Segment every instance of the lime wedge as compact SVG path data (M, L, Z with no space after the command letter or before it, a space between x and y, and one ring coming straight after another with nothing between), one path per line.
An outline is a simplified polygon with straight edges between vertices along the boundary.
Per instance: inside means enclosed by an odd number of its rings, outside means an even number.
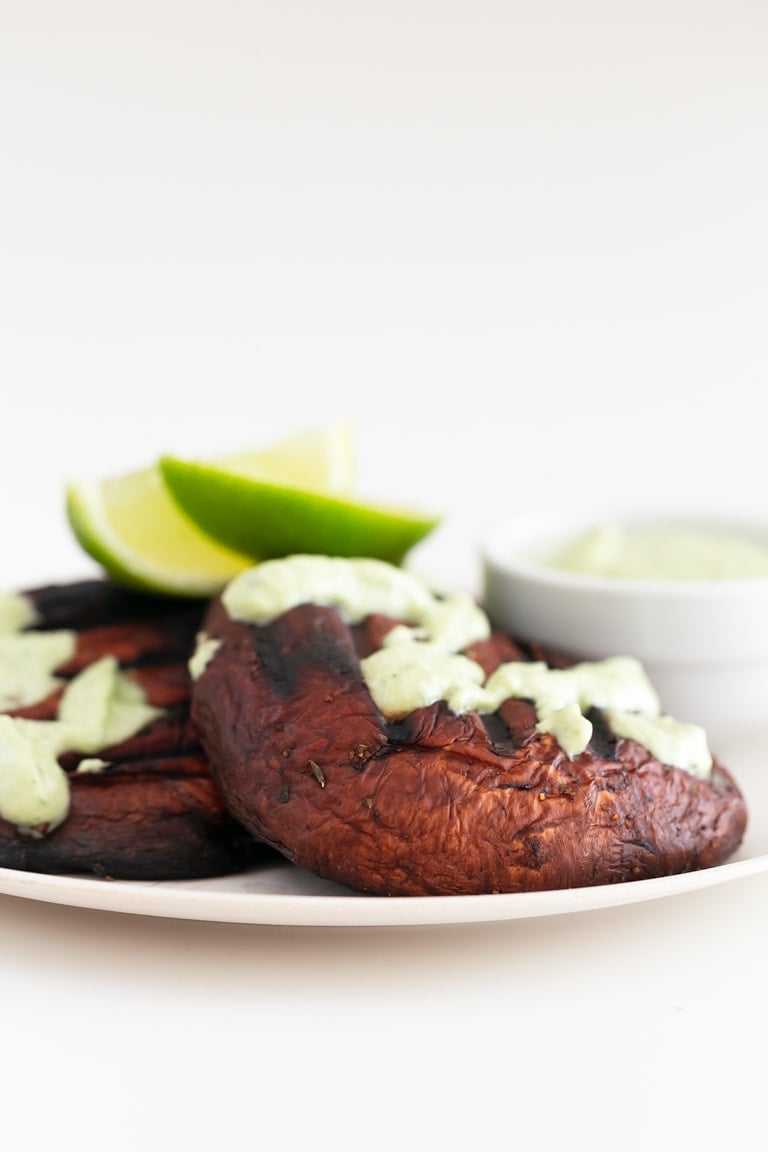
M82 548L116 581L143 590L190 597L212 597L239 571L250 564L252 560L210 538L184 515L168 492L158 466L122 475L94 481L73 481L66 486L66 511L70 526ZM340 423L320 429L301 433L266 448L221 458L217 463L239 477L266 476L287 482L345 491L351 487L354 475L354 444L350 428Z
M368 503L338 494L267 479L247 477L229 469L166 455L158 464L167 487L180 508L199 529L225 547L258 561L301 552L349 557L368 557L400 564L408 552L437 526L440 517L416 510Z
M309 488L348 493L352 490L357 474L354 434L350 425L342 421L317 429L304 431L258 450L231 454L209 463L246 476L257 476Z

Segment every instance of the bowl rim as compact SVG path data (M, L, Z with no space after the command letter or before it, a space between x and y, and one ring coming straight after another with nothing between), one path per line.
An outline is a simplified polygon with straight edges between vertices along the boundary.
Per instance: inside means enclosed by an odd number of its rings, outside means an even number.
M630 529L646 527L690 529L716 531L762 543L768 550L768 520L736 514L681 510L657 512L617 512L604 510L590 513L553 512L512 516L488 533L481 544L481 559L485 577L517 579L575 594L600 592L614 597L633 598L637 597L682 599L723 600L733 596L748 597L768 596L768 576L701 578L676 578L623 577L577 572L554 567L542 559L517 553L516 546L552 541L554 547L576 537L582 532L608 524Z

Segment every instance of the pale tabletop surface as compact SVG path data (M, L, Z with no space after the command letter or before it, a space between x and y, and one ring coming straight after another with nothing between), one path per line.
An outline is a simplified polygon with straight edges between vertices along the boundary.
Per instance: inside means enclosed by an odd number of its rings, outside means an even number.
M361 490L443 511L446 524L417 560L446 581L477 588L479 547L488 530L515 511L683 508L764 514L768 163L764 146L768 85L768 14L755 0L704 3L429 2L141 0L132 4L10 0L1 16L0 371L4 417L0 464L3 588L90 576L96 569L74 544L63 514L64 480L143 468L164 451L195 457L245 449L341 417L355 424ZM365 927L234 924L99 911L0 894L0 957L4 1034L0 1070L6 1131L23 1131L26 1147L99 1149L260 1147L409 1150L532 1146L763 1148L766 1003L768 871L714 886L625 906L491 923ZM766 729L722 757L759 781L768 736Z

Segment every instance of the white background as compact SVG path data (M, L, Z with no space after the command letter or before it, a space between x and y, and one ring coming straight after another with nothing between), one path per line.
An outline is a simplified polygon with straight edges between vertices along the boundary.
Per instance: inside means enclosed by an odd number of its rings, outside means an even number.
M361 489L373 495L422 503L468 524L467 549L506 511L597 502L743 507L763 504L764 417L760 407L766 364L768 13L757 1L651 3L324 0L320 2L4 0L0 8L0 326L0 376L4 405L2 528L14 580L76 568L78 562L60 513L64 479L133 469L167 451L188 456L233 451L336 418L350 419L357 429Z
M448 563L471 572L483 534L508 513L539 508L665 506L764 511L768 261L768 8L757 0L606 2L455 0L0 0L0 540L6 588L90 573L63 519L64 480L140 468L165 451L191 456L237 451L343 417L356 427L361 490L442 511ZM4 1116L16 1108L58 1144L57 1117L83 1146L160 1148L169 1142L262 1145L357 1148L515 1147L524 1139L670 1148L657 1104L668 1100L674 1129L705 1148L722 1142L733 1116L744 1142L763 1087L748 1047L767 1022L760 975L768 965L761 878L656 905L525 924L422 930L299 930L176 924L3 901L0 934L2 986L15 1011L5 1030Z

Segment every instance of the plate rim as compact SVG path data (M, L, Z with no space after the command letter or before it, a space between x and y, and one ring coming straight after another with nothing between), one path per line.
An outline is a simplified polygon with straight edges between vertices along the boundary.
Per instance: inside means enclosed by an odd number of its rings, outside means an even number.
M110 880L84 875L55 875L0 868L0 894L40 902L96 911L115 912L165 919L237 924L311 927L423 927L532 919L636 904L709 888L768 871L768 853L727 862L713 867L666 876L613 884L532 892L450 896L380 897L351 892L347 894L255 891L200 886L210 883L244 885L264 870L258 867L231 876L205 881L144 881ZM288 861L271 865L273 869L294 869Z

